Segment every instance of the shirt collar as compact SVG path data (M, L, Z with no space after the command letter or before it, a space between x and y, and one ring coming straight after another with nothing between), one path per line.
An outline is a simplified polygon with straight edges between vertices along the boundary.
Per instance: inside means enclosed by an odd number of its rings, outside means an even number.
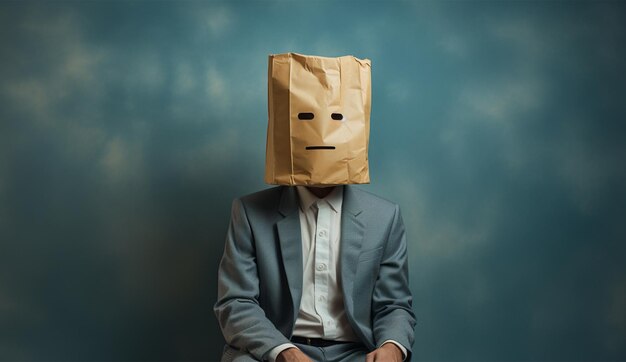
M296 187L300 202L300 209L304 212L310 208L312 204L320 200L324 200L328 202L333 210L338 213L341 212L342 203L343 199L343 186L339 185L334 187L333 191L323 199L318 198L313 194L304 186L296 186Z

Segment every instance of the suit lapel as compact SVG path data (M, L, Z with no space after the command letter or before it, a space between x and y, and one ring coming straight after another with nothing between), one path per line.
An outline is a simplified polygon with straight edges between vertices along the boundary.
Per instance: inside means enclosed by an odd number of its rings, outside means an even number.
M293 305L293 310L294 316L293 318L294 324L299 310L302 292L303 269L302 262L302 247L300 223L296 191L294 187L283 187L279 211L285 217L277 223L277 228L285 274L286 275Z
M346 307L351 313L353 300L352 296L353 290L353 282L364 235L365 226L360 217L362 210L359 201L351 187L347 185L344 188L344 192L342 208L341 233L340 261L341 263L341 279Z

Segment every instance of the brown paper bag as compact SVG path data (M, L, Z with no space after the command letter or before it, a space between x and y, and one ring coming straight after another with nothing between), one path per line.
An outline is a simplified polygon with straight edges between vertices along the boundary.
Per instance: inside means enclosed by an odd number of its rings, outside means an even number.
M371 60L361 60L351 56L331 58L288 53L269 56L268 87L268 109L269 115L267 137L265 181L270 184L295 185L329 185L369 183L368 150L371 97Z

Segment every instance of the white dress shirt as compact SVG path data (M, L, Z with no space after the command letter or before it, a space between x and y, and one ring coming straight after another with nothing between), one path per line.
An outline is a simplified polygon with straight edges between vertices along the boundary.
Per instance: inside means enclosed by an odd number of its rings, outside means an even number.
M303 266L303 276L302 295L299 313L295 322L294 331L295 336L314 338L320 338L328 340L357 342L359 341L345 315L343 295L339 277L340 273L340 262L339 258L341 227L341 212L343 197L343 186L337 186L324 199L319 199L304 186L296 186L300 204L299 212L301 231ZM268 355L269 361L274 361L280 352L288 348L296 347L290 343L286 343L273 348ZM401 349L405 358L407 353L406 349L397 342L389 340ZM329 225L317 225L319 212L323 224Z
M294 335L302 337L319 338L338 341L358 341L345 315L343 296L339 278L340 270L339 256L341 224L341 211L343 196L343 187L335 187L332 192L323 199L319 199L303 186L297 186L300 203L300 216L303 263L303 290L299 313L294 326ZM326 216L328 225L316 225L318 214L323 212ZM318 211L318 204L325 209Z

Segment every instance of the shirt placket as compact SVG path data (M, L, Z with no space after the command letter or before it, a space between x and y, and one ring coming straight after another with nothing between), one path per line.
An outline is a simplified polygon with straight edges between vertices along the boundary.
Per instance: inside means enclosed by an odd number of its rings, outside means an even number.
M315 274L314 281L315 285L314 289L315 293L315 310L321 319L325 338L334 338L336 330L334 322L330 316L328 303L329 283L330 242L330 208L327 202L322 200L317 203L318 214L317 217L315 239Z

